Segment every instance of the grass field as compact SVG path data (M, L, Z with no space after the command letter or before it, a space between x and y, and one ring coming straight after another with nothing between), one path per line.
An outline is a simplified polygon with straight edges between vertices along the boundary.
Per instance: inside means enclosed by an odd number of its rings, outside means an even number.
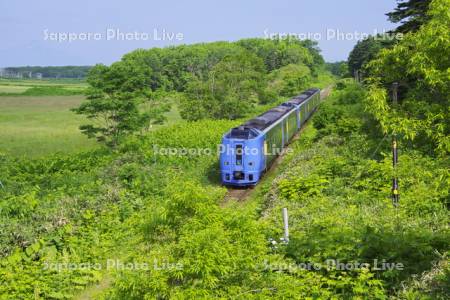
M70 87L79 86L86 87L87 83L82 79L24 79L4 78L0 78L0 85L8 85L31 86L72 86Z
M44 96L40 97L28 96L4 96L0 97L0 152L17 157L23 156L35 158L58 152L63 153L73 153L95 148L99 145L93 140L88 138L79 131L78 126L87 122L86 118L78 115L70 111L70 109L77 106L85 99L84 96L77 95L75 96ZM166 114L169 123L174 123L180 121L180 117L176 106L174 106L171 111ZM155 129L164 125L156 125L151 129Z
M76 79L45 79L41 80L33 79L10 79L0 78L0 95L18 95L22 94L27 95L27 93L30 95L41 95L43 90L51 95L56 93L52 93L52 90L57 91L68 91L82 93L86 89L87 85L85 81ZM33 91L37 89L37 93Z
M85 119L70 111L70 108L75 107L84 100L84 96L53 96L41 97L23 96L16 97L0 97L0 151L16 156L36 157L58 152L71 153L93 148L96 146L95 141L89 139L80 133L78 127Z

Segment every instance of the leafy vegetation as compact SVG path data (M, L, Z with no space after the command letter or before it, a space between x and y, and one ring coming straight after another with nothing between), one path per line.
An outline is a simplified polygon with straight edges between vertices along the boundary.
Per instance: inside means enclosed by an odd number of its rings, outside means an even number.
M346 61L341 61L337 62L331 63L326 63L326 68L334 75L340 77L347 77L349 74L350 76L349 72L348 65Z
M316 272L326 278L332 295L338 294L340 298L384 299L390 297L404 299L446 299L448 290L448 264L449 234L447 226L447 211L448 191L445 187L449 176L447 159L438 159L408 148L406 143L400 143L401 153L398 174L401 184L401 203L399 208L394 208L389 198L390 194L392 172L389 140L383 139L383 134L376 129L376 120L364 112L363 101L366 92L360 87L348 84L344 89L336 92L332 98L323 103L318 114L313 118L315 130L305 134L301 142L293 145L294 152L287 157L282 173L267 184L269 191L266 195L264 218L269 225L271 237L283 235L280 213L282 207L287 207L290 215L291 235L289 245L278 252L293 260L292 266L297 266L301 264L322 265L328 260L352 264L366 262L370 264L368 269L361 268L343 272L336 267ZM400 263L405 267L401 270L377 270L374 265L383 261ZM431 277L427 284L418 285L411 279L414 274L420 275L424 271ZM362 275L366 280L360 281Z
M21 95L26 96L62 96L79 95L84 93L84 90L76 89L74 89L70 90L62 87L31 87L33 88L28 89L21 94Z
M429 13L430 21L422 26L416 33L410 33L400 42L391 49L384 50L369 64L370 76L367 80L370 90L367 105L368 109L380 123L385 132L396 132L405 138L414 142L415 146L419 147L427 151L446 155L450 149L449 130L448 122L449 118L449 90L450 45L449 31L450 25L450 17L448 13L450 9L450 2L443 0L436 0L431 3ZM399 82L399 106L394 109L389 102L390 89L393 82Z
M310 128L292 146L293 152L286 157L275 178L269 175L246 204L232 203L221 205L226 190L217 183L217 160L214 150L223 132L241 121L202 121L165 127L139 138L130 137L114 152L105 150L67 157L50 157L38 161L14 160L2 155L1 221L2 226L1 293L18 298L71 298L87 285L114 277L98 296L113 299L230 297L252 299L303 297L373 298L382 299L392 296L403 298L416 295L445 299L445 252L448 248L445 200L448 196L443 188L448 177L445 160L430 158L414 150L402 152L399 174L402 184L401 205L396 211L389 202L391 172L388 141L382 143L374 159L373 154L382 138L369 114L363 113L362 100L366 94L360 87L343 83L339 92L323 106L313 120L316 128ZM337 259L343 262L392 262L404 264L404 270L377 270L366 268L344 271L336 269L304 270L301 264L325 264L328 259ZM267 243L282 236L280 207L288 207L291 221L291 238L288 245ZM166 155L156 149L172 147L179 149L211 149L212 155ZM431 289L413 281L410 276L434 269ZM111 260L139 266L130 268L106 265ZM147 263L147 268L139 267L140 263Z
M121 259L132 254L131 250L142 237L143 222L147 222L149 212L159 213L163 199L174 198L173 183L191 178L196 182L194 186L210 199L215 199L213 195L223 195L224 188L202 186L209 181L206 175L216 160L216 156L176 158L160 156L149 145L189 147L209 147L214 148L222 132L230 127L230 122L210 122L171 127L150 134L145 141L130 141L116 154L99 151L70 157L51 157L36 161L17 161L2 155L2 187L1 192L2 243L1 294L21 298L30 298L36 295L46 298L68 298L88 283L97 281L103 273L106 259L111 259L117 248L126 253ZM67 268L66 262L77 263L103 263L101 270L89 268L85 270ZM189 215L187 207L180 206L172 215L182 224L177 212ZM207 205L207 203L199 202L195 195L190 195L192 204ZM54 267L46 269L46 263L61 266L62 271ZM186 184L186 196L191 191ZM193 138L201 133L202 139ZM177 203L166 202L173 207Z
M151 78L150 75L151 69L141 66L126 63L116 63L109 67L102 65L98 65L91 70L90 75L87 82L91 85L87 92L87 101L83 103L77 108L73 109L76 113L85 115L90 119L94 119L97 123L80 126L81 131L89 137L94 137L99 141L104 141L107 145L115 147L123 136L131 134L144 128L150 128L151 124L161 124L165 118L163 113L170 110L170 106L157 103L155 95L149 87ZM140 109L141 105L148 109Z
M357 43L353 49L350 53L348 59L348 69L352 77L356 71L364 71L365 67L367 63L374 59L381 49L387 48L393 45L395 42L394 40L386 38L386 36L380 35L375 36L371 36L366 39L357 42Z
M192 120L196 120L206 118L220 118L235 119L241 117L247 113L258 103L258 99L263 97L264 77L264 68L263 61L255 55L247 51L243 51L235 55L225 57L215 65L207 75L206 82L195 78L187 85L185 98L181 106L182 115L185 119Z

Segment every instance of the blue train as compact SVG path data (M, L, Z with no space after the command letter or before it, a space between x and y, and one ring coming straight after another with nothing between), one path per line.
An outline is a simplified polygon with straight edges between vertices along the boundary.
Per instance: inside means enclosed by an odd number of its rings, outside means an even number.
M220 160L221 180L224 185L231 186L252 186L257 184L261 177L289 142L315 110L320 101L320 89L310 89L282 104L235 128L233 128L223 136L220 151Z

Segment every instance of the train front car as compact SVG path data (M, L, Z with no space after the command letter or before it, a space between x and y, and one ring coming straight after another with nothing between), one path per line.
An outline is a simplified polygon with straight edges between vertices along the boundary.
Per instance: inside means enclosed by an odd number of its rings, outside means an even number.
M223 185L236 186L250 186L254 185L258 182L265 167L264 144L264 137L258 129L246 126L244 125L234 128L223 137L220 152L220 161L221 177Z
M224 185L231 186L251 186L257 184L261 176L270 166L281 151L289 142L295 134L310 116L318 105L320 98L318 89L310 89L276 107L275 107L238 127L234 128L223 136L222 141L220 159L221 178Z

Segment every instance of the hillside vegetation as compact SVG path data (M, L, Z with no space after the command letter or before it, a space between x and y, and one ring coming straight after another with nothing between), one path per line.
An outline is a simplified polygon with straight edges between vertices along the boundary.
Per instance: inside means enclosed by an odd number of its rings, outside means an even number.
M98 294L114 299L227 297L244 298L297 297L384 298L395 295L403 298L420 292L444 299L447 288L444 275L448 270L445 255L449 241L445 202L449 193L444 189L448 174L444 160L435 160L414 150L402 152L399 172L402 184L401 206L395 210L389 200L391 171L389 144L374 128L374 119L362 112L361 105L366 93L358 86L349 85L328 100L313 119L314 124L292 146L293 152L287 156L274 175L269 175L256 189L253 197L244 204L232 203L221 206L226 190L218 185L218 166L215 150L222 134L239 121L201 121L162 128L143 137L130 139L113 153L100 151L69 157L54 157L32 162L12 160L2 156L2 233L2 294L28 298L36 294L46 298L69 298L86 285L112 276L114 281ZM363 268L347 271L325 267L332 259L347 263L398 263L404 266L404 270L377 270ZM288 207L291 220L291 240L287 246L279 242L282 232L280 207ZM166 155L157 150L172 147L179 149L210 149L212 155ZM417 289L411 275L429 271L426 290ZM318 270L303 270L308 263L323 266ZM268 239L279 241L275 247ZM125 268L126 262L135 266Z
M290 150L264 177L247 199L228 199L226 187L220 186L217 147L224 133L244 120L313 85L325 86L332 82L318 50L311 42L249 39L231 43L223 42L134 51L110 66L98 65L89 72L87 100L74 110L90 119L82 128L83 132L108 146L92 151L69 155L51 155L33 160L0 154L0 299L65 299L90 296L103 299L448 299L450 268L448 262L450 235L448 228L449 171L448 150L448 61L449 1L435 0L430 5L429 22L389 49L378 51L367 65L371 76L361 84L349 79L337 81L331 96L323 102L299 137L290 144ZM178 105L185 121L149 131L151 125L164 123L169 101ZM389 89L393 81L401 82L399 106L391 107ZM396 172L392 169L391 138L396 133L400 155ZM283 241L282 208L289 209L290 242ZM400 203L395 207L391 200L393 176L399 179Z

